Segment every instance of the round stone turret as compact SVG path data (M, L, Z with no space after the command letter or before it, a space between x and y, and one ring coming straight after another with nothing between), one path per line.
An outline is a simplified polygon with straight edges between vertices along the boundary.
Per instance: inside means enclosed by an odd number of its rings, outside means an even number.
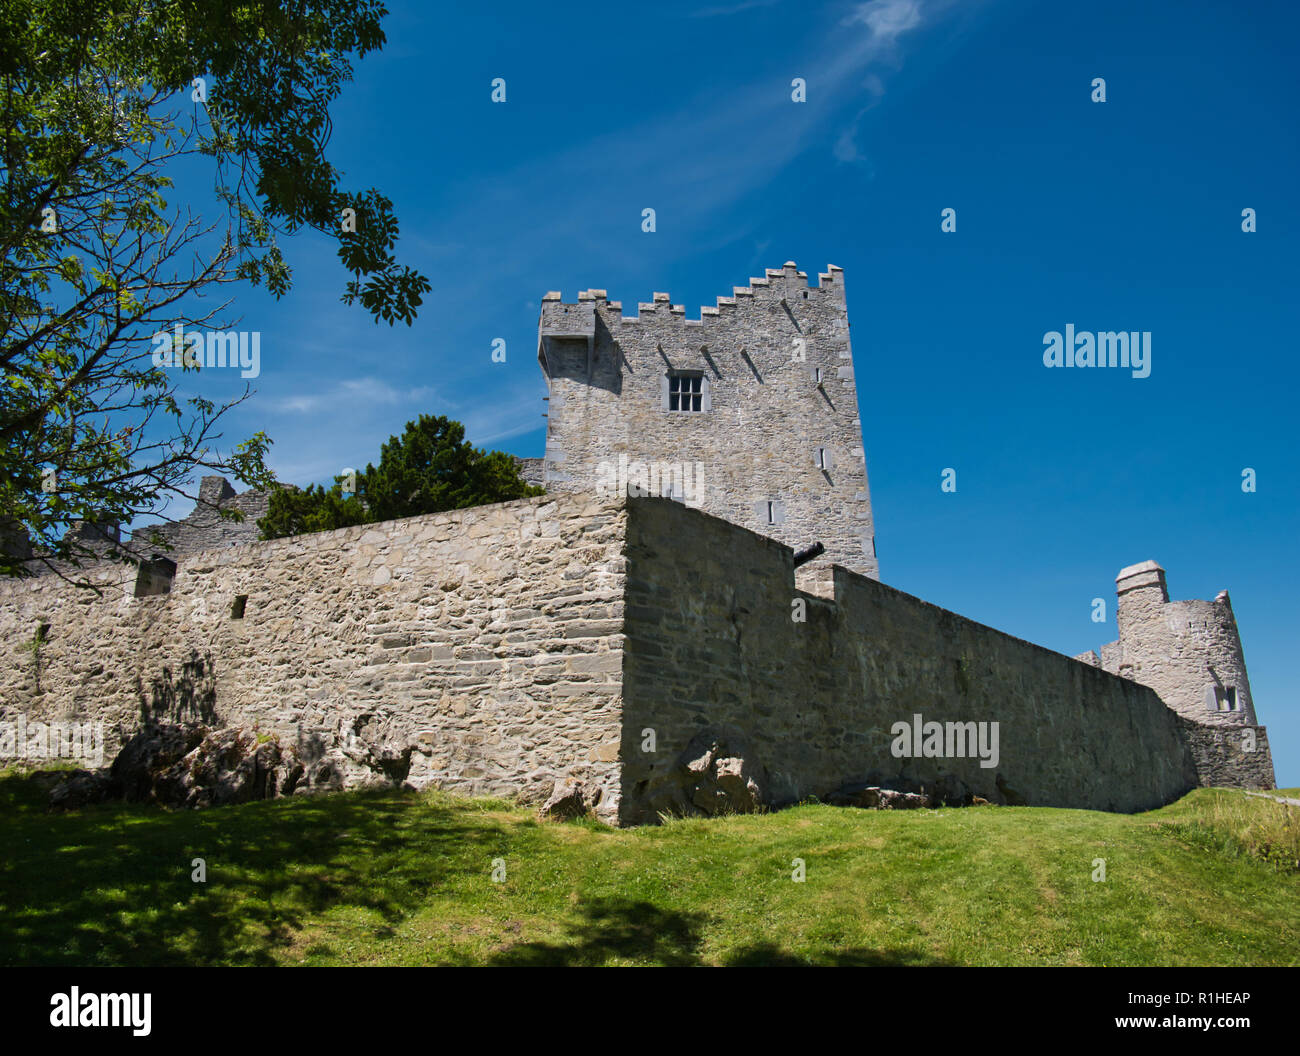
M1124 568L1117 577L1119 641L1102 652L1106 668L1155 689L1167 705L1187 717L1203 724L1233 726L1257 724L1239 634L1227 590L1220 592L1213 601L1169 601L1164 569L1152 560Z

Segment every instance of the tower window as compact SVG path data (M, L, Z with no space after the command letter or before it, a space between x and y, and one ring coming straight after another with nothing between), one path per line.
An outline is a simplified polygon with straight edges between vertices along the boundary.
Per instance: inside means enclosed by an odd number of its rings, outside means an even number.
M673 371L667 375L664 393L664 409L671 412L686 413L699 413L710 409L707 382L702 372Z
M786 512L783 501L779 499L764 499L753 504L753 509L758 523L765 526L782 525L786 519Z
M247 595L237 595L232 603L231 614L231 619L243 619L246 611Z

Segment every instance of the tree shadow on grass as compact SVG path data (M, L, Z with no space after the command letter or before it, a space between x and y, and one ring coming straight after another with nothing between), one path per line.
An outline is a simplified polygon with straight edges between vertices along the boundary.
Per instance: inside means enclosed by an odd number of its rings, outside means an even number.
M8 778L0 784L0 965L115 965L274 964L303 928L331 909L356 910L391 927L427 901L430 894L459 883L511 840L503 826L480 819L468 826L462 814L431 801L412 805L413 793L388 791L286 799L199 811L168 812L145 805L107 804L55 816L44 812L45 792L35 780ZM206 860L207 883L192 880L195 858Z
M651 903L613 898L592 899L581 906L582 921L567 926L567 934L561 941L520 943L489 957L487 964L503 966L600 966L618 960L669 966L696 966L706 964L701 954L705 930L714 918L704 914L666 910ZM770 943L750 946L727 955L722 962L726 966L765 967L951 965L955 963L910 950L842 949L801 957Z
M38 776L0 779L0 965L117 965L274 964L298 953L332 956L330 937L313 929L325 914L338 911L363 943L395 937L399 925L435 899L483 879L485 862L528 843L535 834L530 826L514 827L433 799L397 791L359 792L262 802L200 811L164 811L148 805L107 804L52 816L47 811L48 781ZM620 961L680 966L703 964L702 945L714 917L623 898L600 898L581 903L578 917L557 940L520 943L489 955L486 964L515 966L594 965ZM910 950L832 949L798 956L772 943L757 944L723 955L728 966L912 965L947 963ZM195 857L206 861L207 883L192 880ZM453 953L442 963L469 963Z
M772 944L758 944L729 954L722 963L729 967L815 967L819 966L854 967L958 966L958 962L935 957L916 951L861 948L838 949L805 957L795 955Z
M698 965L703 930L710 920L706 915L666 910L647 902L612 898L589 900L580 907L583 919L569 926L567 939L556 943L536 942L517 944L490 957L487 964L503 966L544 966L603 965L616 958L673 966Z

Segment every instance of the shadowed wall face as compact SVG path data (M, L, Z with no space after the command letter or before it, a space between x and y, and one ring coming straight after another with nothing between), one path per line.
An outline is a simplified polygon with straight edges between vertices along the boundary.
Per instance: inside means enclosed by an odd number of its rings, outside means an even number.
M775 801L825 795L849 781L903 777L929 783L947 772L992 802L1134 811L1165 803L1197 784L1193 761L1172 714L1151 689L970 621L862 576L836 569L834 603L795 590L789 549L742 529L660 500L632 500L629 504L623 753L623 819L634 823L654 820L646 798L698 731L725 725L737 731L765 771ZM901 757L894 755L895 723L913 725L918 714L923 722L997 724L997 762L969 748L965 757ZM643 752L644 730L655 730L655 753ZM801 600L807 620L796 620Z

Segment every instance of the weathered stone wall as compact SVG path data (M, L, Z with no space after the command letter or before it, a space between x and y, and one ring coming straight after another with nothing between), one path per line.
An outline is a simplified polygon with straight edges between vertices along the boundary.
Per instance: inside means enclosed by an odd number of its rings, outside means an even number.
M623 818L632 823L653 820L652 796L694 734L710 728L731 727L766 771L772 797L779 802L826 795L847 782L901 778L930 783L946 772L960 778L975 793L995 802L1132 811L1160 806L1196 785L1196 771L1173 714L1149 688L978 624L838 567L833 603L796 590L789 547L664 500L632 500L628 544L623 757ZM983 768L978 758L894 758L892 725L920 713L926 721L999 723L998 766ZM655 753L643 751L646 729L655 731ZM797 599L805 603L806 623L795 622Z
M258 540L259 532L257 520L267 514L270 497L269 492L253 489L237 494L224 477L215 475L202 477L198 499L193 512L173 522L164 522L135 530L132 535L133 550L146 555L156 552L176 560L177 556L233 546L241 546ZM221 517L220 510L235 510L243 514L243 521L229 520ZM151 546L155 534L170 544L170 549Z
M600 289L582 292L577 303L564 303L557 292L543 300L539 332L539 358L549 386L546 487L594 492L601 483L600 465L664 463L704 468L698 508L801 549L820 539L827 556L799 571L800 584L829 593L832 561L875 578L878 572L861 426L859 420L842 269L832 267L813 288L791 262L708 306L695 321L660 292L629 316ZM702 375L701 413L678 413L666 409L669 371L694 371ZM817 464L819 448L825 451L826 469ZM684 481L683 499L696 505Z
M1250 788L1275 788L1274 769L1265 729L1258 725L1238 629L1227 590L1220 592L1213 601L1169 601L1165 570L1152 560L1122 568L1117 578L1119 640L1075 658L1153 688L1165 704L1186 720L1181 726L1194 757L1200 784ZM1241 730L1253 730L1258 743L1252 751L1243 751ZM1236 708L1228 708L1235 695Z
M1275 773L1265 727L1252 725L1231 727L1205 725L1179 716L1179 724L1191 752L1200 786L1266 790L1276 788Z
M531 485L538 486L544 486L544 458L522 458L518 456L512 456L522 480Z
M625 509L574 495L526 500L181 556L169 594L134 598L135 571L111 564L92 568L104 595L79 591L52 575L0 585L0 624L5 656L0 672L0 721L104 721L109 757L146 716L257 727L294 745L316 766L315 783L351 785L389 779L474 793L543 797L557 778L576 776L598 794L597 813L617 817ZM36 655L26 646L42 623L50 628ZM232 619L232 604L246 598L243 619Z
M835 568L832 599L796 589L791 548L773 539L664 499L610 499L564 494L180 556L168 592L137 598L135 569L107 563L90 569L103 595L76 589L53 574L0 585L0 722L105 723L108 757L148 718L244 726L277 735L309 761L312 786L343 787L384 780L540 801L562 777L580 780L600 817L623 824L655 821L656 794L697 734L714 730L744 754L774 804L829 794L852 782L934 784L955 779L991 802L1133 811L1157 806L1200 784L1273 787L1266 732L1256 726L1256 751L1245 751L1241 728L1208 728L1177 716L1150 688L962 618L843 568ZM895 757L894 724L922 722L997 724L997 757L984 767L974 742L963 756Z

